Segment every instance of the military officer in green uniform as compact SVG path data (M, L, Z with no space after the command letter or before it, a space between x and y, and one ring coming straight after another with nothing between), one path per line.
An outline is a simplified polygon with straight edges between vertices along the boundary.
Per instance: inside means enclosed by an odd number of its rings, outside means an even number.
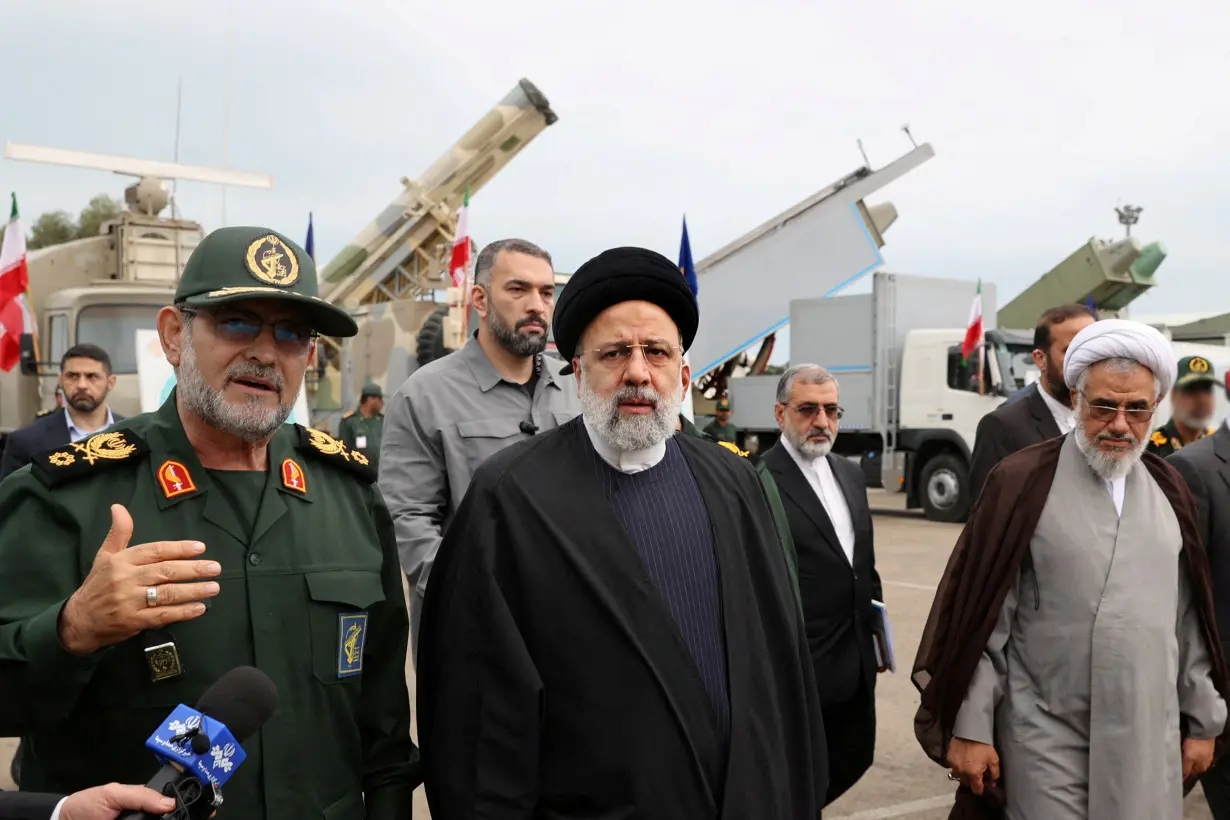
M732 412L731 401L724 396L717 401L715 411L715 418L704 428L703 432L717 441L724 441L738 445L738 429L730 420Z
M755 467L771 511L793 585L798 599L797 556L788 521L776 483L762 460L733 443L720 440L707 432L703 431L681 413L678 418L677 429L684 434L710 440L751 461Z
M359 406L356 411L350 411L343 417L339 425L338 437L349 449L362 453L368 460L373 470L378 471L378 467L384 419L383 411L383 397L381 387L373 382L368 382L362 386Z
M38 455L0 486L0 735L22 735L22 786L31 791L68 793L112 781L144 783L157 767L143 742L177 704L193 704L212 683L235 666L256 665L278 686L278 710L256 734L241 742L248 758L226 786L218 820L404 820L410 816L419 758L409 736L410 712L405 674L408 622L392 522L366 457L320 431L287 423L319 334L352 337L358 329L350 315L317 297L317 273L310 257L285 235L262 228L227 227L208 235L188 259L173 301L158 314L157 330L178 383L159 410L127 419L92 437Z
M1179 360L1177 367L1178 376L1171 394L1172 415L1165 425L1152 433L1147 446L1148 451L1164 458L1190 443L1214 432L1215 397L1214 392L1219 382L1209 361L1201 356L1188 356Z

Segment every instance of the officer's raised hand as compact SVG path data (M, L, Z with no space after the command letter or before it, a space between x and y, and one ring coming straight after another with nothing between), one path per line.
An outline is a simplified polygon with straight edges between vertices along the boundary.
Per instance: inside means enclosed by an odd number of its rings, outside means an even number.
M216 562L192 559L206 549L202 543L191 541L159 541L128 548L134 526L129 512L121 505L112 505L112 525L84 582L68 600L60 616L59 635L64 648L76 654L88 654L101 648L119 643L145 630L199 617L206 611L201 600L215 596L219 590L217 582L200 580L217 576L222 569Z

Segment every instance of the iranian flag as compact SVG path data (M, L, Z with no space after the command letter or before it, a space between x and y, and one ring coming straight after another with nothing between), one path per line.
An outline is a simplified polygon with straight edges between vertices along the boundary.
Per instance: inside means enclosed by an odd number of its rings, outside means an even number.
M16 197L13 193L11 217L5 229L3 246L0 250L0 371L9 372L20 360L20 337L22 333L33 332L33 322L25 295L28 285L25 237L20 222Z
M457 214L457 228L451 255L449 270L454 287L464 288L468 277L471 243L468 225L469 201L469 191L468 186L463 203Z
M968 363L973 353L981 349L983 338L983 325L981 279L979 279L975 296L972 305L967 329L962 346L962 355L963 363Z

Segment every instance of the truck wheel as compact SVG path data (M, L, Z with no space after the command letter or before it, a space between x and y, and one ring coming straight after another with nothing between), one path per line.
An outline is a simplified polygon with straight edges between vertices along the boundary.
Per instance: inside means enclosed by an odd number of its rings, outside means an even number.
M417 359L419 366L423 366L437 359L442 358L450 352L444 345L444 320L448 313L448 307L440 307L435 310L423 323L417 336Z
M943 522L960 522L966 519L970 506L968 468L959 457L945 452L930 459L923 467L920 478L920 494L925 515L928 519Z

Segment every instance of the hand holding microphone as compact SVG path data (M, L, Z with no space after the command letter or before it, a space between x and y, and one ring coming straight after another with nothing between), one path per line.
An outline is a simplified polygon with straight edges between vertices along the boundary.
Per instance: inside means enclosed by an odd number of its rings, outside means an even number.
M122 811L129 810L141 811L153 816L160 816L175 809L175 800L142 786L113 783L88 789L67 796L59 805L57 820L116 820Z
M237 667L224 675L202 694L194 710L181 705L162 723L145 744L163 761L163 766L146 785L157 794L174 797L177 805L168 812L145 810L124 812L119 820L205 820L213 814L221 800L221 788L246 757L240 746L272 716L277 704L277 688L264 673L252 667Z

